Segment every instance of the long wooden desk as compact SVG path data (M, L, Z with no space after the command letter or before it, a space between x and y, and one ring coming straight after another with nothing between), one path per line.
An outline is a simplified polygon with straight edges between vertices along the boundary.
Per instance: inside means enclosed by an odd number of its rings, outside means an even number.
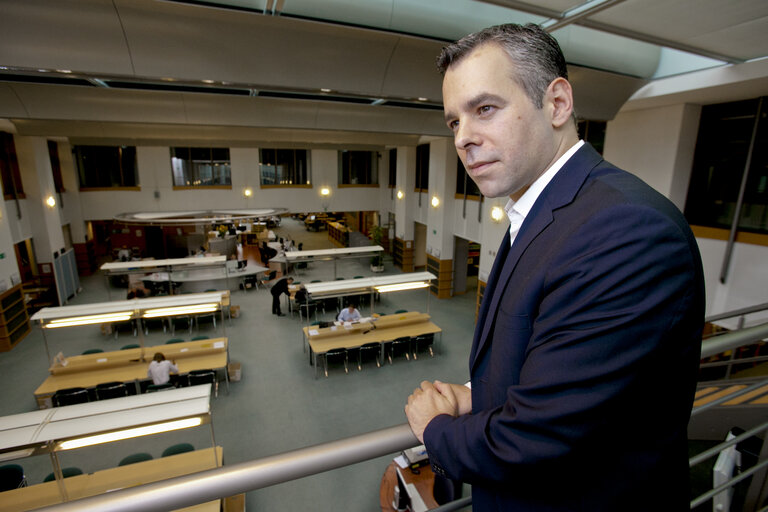
M381 344L382 358L385 344L401 337L412 337L420 335L441 333L442 329L432 322L428 314L416 312L405 313L383 316L370 321L361 322L347 326L342 325L322 328L304 327L303 331L304 339L310 347L311 360L317 377L317 356L337 348L353 349L368 343L376 342Z
M138 385L139 381L146 379L148 366L155 352L162 352L168 360L175 360L180 374L205 369L224 370L225 378L228 359L228 338L214 338L214 339L194 341L174 344L144 347L144 357L145 361L141 361L141 349L135 349L67 357L67 366L55 365L49 369L51 374L34 392L39 408L51 407L51 397L57 390L75 387L89 388L101 383L118 381Z
M215 468L222 466L223 454L222 447L213 448L209 448L108 469L63 479L69 501L101 494L111 491L144 484ZM61 503L62 499L57 482L53 481L3 492L1 510L9 512L18 512ZM181 510L187 512L218 512L220 508L220 499Z

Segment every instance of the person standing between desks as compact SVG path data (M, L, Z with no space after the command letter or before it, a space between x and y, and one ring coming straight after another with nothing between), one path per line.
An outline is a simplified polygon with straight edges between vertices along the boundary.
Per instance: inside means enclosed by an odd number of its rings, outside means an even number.
M350 303L348 307L343 309L338 316L338 321L343 322L354 322L360 320L361 316L354 303Z
M275 314L279 316L285 316L281 311L280 302L280 295L284 294L289 295L289 285L293 283L294 279L291 277L287 277L279 280L271 287L270 291L273 297L272 304L272 314Z
M445 48L437 61L443 77L445 119L466 170L486 197L510 197L505 209L512 223L499 249L485 289L469 359L470 385L423 381L408 399L405 412L415 436L425 444L434 473L472 484L473 511L633 511L689 509L687 427L696 386L705 301L703 273L697 243L684 217L671 202L634 176L606 162L591 146L578 139L573 112L573 97L563 54L555 40L537 25L501 25L472 34Z
M154 385L159 385L169 383L171 373L178 373L178 368L174 362L166 360L163 353L157 352L150 363L148 369L148 377L152 379Z

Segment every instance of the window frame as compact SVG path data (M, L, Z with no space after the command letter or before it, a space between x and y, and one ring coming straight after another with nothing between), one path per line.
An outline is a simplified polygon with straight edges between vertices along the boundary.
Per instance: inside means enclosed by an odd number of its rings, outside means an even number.
M169 148L170 152L173 190L232 190L232 182L231 157L230 148L218 147L184 146L175 146ZM200 173L198 168L200 162L207 162L211 169L211 181L215 181L214 172L214 167L221 165L225 165L226 179L229 183L216 184L212 183L202 184L188 183L188 178L199 178ZM176 179L177 177L174 159L181 161L181 171L187 184L179 185ZM222 151L226 151L226 159L215 158L215 150ZM208 150L210 157L206 160L200 158L199 152ZM186 158L180 158L178 155L179 151L187 150ZM198 155L193 155L196 151Z
M294 188L313 188L311 173L311 150L304 148L288 148L272 147L270 148L259 148L259 185L261 189ZM281 165L280 161L278 152L283 152L284 157L286 151L292 152L292 166L288 171L288 177L283 181L296 181L296 183L264 183L264 171L266 167L274 167L274 180L278 181L278 170ZM274 165L265 165L267 152L274 152ZM305 180L298 182L301 172L305 175ZM303 159L298 157L299 151L304 153ZM305 169L297 169L303 161Z
M79 186L79 190L84 191L110 191L121 190L134 191L141 190L139 179L138 163L136 146L121 145L117 146L113 145L86 145L72 145L73 159L77 168ZM91 171L83 167L83 148L114 148L118 150L118 157L117 161L120 179L120 184L106 185L102 183L94 184L84 184L85 173ZM135 184L126 184L125 181L126 172L125 165L129 156L125 154L125 150L131 150L133 167L133 176L135 180ZM111 169L108 173L95 172L95 174L101 176L107 175L111 178L115 177Z

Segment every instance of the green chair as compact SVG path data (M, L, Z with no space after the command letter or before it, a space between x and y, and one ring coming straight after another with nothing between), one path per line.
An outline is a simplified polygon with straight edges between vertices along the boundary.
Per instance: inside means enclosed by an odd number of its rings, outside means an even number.
M67 467L62 469L62 474L63 478L68 478L73 476L82 475L83 471L79 468L75 467ZM43 481L44 482L55 481L55 473L51 472L53 473L48 474Z
M353 279L361 279L365 277L360 275L358 276L354 276Z
M317 279L313 280L312 279L311 283L317 283L322 282L321 280Z
M0 466L0 492L6 491L23 487L26 487L26 480L23 468L17 464L9 464L7 465Z
M191 341L195 341L204 340L210 339L209 336L204 335L200 335L192 338Z
M154 459L151 454L143 452L139 452L141 453L136 453L128 456L124 458L119 462L118 466L123 466L141 462L150 460Z
M170 344L183 343L184 341L183 339L177 338L173 338L166 341L165 344Z
M86 355L90 354L101 353L105 351L101 349L90 349L83 352L82 351L82 355Z
M162 453L161 457L165 457L180 454L182 453L194 451L194 446L189 443L180 443L171 446L165 449Z
M398 309L400 310L396 310L394 314L397 314L406 313L409 311L405 309Z
M127 350L131 349L140 348L140 345L138 344L129 344L124 346L119 350Z

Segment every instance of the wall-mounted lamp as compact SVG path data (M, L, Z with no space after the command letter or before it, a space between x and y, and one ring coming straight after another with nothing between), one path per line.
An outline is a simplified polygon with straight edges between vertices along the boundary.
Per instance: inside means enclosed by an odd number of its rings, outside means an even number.
M244 197L248 198L252 196L253 192L251 188L245 188L243 192Z
M320 192L321 196L326 197L328 197L330 194L330 188L326 187L322 187L320 190Z
M404 195L405 194L401 191L403 190L398 190L396 195L397 197L397 199L403 199Z
M48 207L53 208L56 206L56 202L55 198L51 195L46 199L45 203L46 203Z
M503 219L504 215L504 211L501 207L497 206L493 206L490 212L491 219L495 222L499 222Z
M431 204L433 208L437 208L440 204L440 201L438 197L437 196L433 196L431 200Z

